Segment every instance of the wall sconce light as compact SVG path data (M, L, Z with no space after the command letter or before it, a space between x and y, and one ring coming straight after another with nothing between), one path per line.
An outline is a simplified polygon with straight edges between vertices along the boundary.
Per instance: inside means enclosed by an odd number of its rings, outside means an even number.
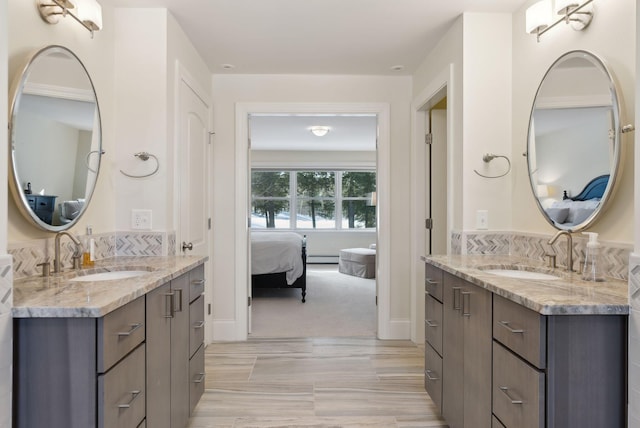
M40 15L44 21L50 24L54 24L58 23L61 17L70 16L84 27L91 32L92 38L94 31L102 30L102 9L99 3L95 0L36 0L36 2Z
M576 0L555 0L555 7L552 8L551 0L542 0L529 7L526 11L526 24L525 28L528 34L535 34L539 43L540 36L562 22L570 24L574 30L580 31L585 29L590 23L594 15L594 10L591 4L593 0L586 0L581 3ZM552 11L556 13L559 17L554 21L552 17Z
M310 129L311 133L312 133L316 136L321 137L326 135L330 130L331 129L327 126L312 126Z

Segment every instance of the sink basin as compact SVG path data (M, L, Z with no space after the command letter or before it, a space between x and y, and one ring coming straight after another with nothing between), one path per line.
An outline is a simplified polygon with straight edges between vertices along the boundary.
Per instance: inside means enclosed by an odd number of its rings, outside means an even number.
M550 274L539 272L525 270L509 269L501 269L488 269L483 271L491 274L500 276L521 279L544 280L556 280L561 277Z
M102 272L86 275L78 276L73 278L69 280L73 282L92 281L97 281L116 280L130 278L139 276L144 275L149 273L149 271L141 270L124 270L120 271L114 271Z

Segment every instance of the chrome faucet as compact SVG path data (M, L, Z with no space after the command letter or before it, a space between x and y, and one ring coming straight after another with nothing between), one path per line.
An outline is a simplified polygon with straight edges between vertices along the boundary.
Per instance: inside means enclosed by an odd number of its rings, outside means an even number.
M61 271L60 241L62 236L65 235L71 239L75 245L74 257L80 257L82 253L82 245L79 240L69 233L65 231L57 233L55 237L54 246L54 250L55 254L54 259L54 273L60 273Z
M559 237L563 235L567 237L567 261L566 270L571 272L573 269L573 251L572 236L570 231L564 230L560 230L555 236L548 241L548 245L553 245Z

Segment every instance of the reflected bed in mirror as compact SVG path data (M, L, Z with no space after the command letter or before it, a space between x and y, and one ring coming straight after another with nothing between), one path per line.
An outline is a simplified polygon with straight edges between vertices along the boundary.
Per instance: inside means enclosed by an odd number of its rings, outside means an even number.
M620 168L621 149L620 130L620 108L614 80L610 72L599 58L585 51L573 51L563 55L553 63L545 75L537 91L530 117L527 150L527 156L530 181L539 209L549 223L558 229L577 231L585 229L596 221L611 198Z
M95 187L102 154L101 127L99 107L94 87L86 68L74 53L62 46L48 46L38 51L30 57L22 72L16 78L12 90L13 97L10 108L9 138L11 145L11 190L17 205L24 216L33 224L42 229L55 232L67 229L76 223L87 208Z

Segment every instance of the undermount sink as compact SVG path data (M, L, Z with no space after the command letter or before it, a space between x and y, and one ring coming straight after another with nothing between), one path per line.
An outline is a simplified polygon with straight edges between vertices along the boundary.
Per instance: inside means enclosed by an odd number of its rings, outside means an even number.
M92 281L98 281L115 280L124 279L141 276L150 273L150 271L142 270L123 270L121 271L114 271L102 272L91 274L78 276L73 278L69 280L73 282Z
M554 275L546 273L539 272L526 270L512 269L506 268L503 269L499 268L493 269L487 269L482 271L492 274L505 277L521 279L542 280L554 280L561 279L561 277Z

